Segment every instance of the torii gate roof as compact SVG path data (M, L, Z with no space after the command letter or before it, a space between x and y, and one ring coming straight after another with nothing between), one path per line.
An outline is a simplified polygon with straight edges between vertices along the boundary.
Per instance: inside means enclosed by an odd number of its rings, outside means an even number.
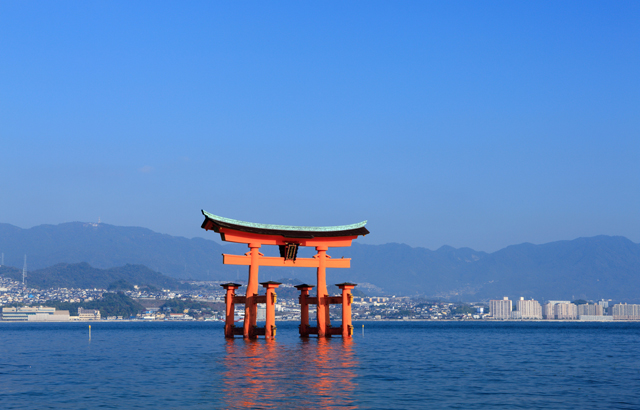
M202 225L202 229L213 230L219 233L220 228L226 228L244 232L266 235L276 235L285 237L298 238L331 237L352 236L365 235L370 233L365 227L366 221L349 225L320 227L313 227L280 225L253 223L217 216L202 210L205 220Z

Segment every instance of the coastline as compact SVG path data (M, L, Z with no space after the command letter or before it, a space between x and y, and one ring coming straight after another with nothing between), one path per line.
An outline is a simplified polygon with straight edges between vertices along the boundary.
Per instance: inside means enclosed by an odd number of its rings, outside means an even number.
M503 320L476 320L440 319L436 320L428 319L369 319L365 320L352 320L355 322L375 323L386 322L455 322L478 323L573 323L603 323L607 324L616 323L640 323L640 319L635 320L627 319L609 320L605 321L597 320L592 321L586 320L560 320L556 319L548 320L511 320L507 319ZM103 323L198 323L211 322L224 324L224 321L187 320L139 320L124 319L120 320L99 320L81 321L77 320L61 321L6 321L0 320L0 324L22 324L29 323L34 324L51 323L55 324L66 323L86 324ZM276 322L299 322L299 320L276 320Z

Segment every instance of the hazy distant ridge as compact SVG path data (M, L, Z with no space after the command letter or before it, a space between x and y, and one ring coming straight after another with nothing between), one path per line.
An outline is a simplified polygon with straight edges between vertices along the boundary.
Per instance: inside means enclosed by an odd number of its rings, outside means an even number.
M352 257L352 268L329 270L328 283L346 280L371 283L384 288L386 292L400 294L421 294L457 300L476 300L506 296L554 299L584 298L591 299L603 297L625 300L640 300L640 246L623 237L598 236L538 245L526 244L513 245L489 254L466 248L455 249L446 245L435 251L393 243L382 245L363 245L355 241L353 247L330 249L332 257ZM222 266L221 252L244 253L245 247L238 245L221 245L213 241L199 238L190 239L157 233L144 228L115 226L104 224L65 223L58 225L45 225L24 229L0 223L0 252L5 252L5 264L21 268L26 252L30 271L62 263L86 262L95 267L104 269L131 264L143 265L172 277L217 280L245 279L247 267ZM261 280L295 275L308 281L313 279L314 269L293 269L261 268ZM275 255L276 249L264 247L263 253ZM309 256L310 250L303 250L300 256Z

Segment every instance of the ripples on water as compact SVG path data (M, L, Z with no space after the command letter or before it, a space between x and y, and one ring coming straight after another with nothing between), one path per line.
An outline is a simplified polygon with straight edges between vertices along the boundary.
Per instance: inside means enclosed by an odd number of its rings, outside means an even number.
M640 323L536 323L382 322L366 323L366 335L362 338L358 322L354 340L330 339L299 339L296 323L279 323L277 341L225 340L220 323L135 323L93 323L93 338L88 341L88 324L74 323L0 324L0 409L91 409L95 408L144 409L309 408L383 409L398 408L443 409L640 409Z

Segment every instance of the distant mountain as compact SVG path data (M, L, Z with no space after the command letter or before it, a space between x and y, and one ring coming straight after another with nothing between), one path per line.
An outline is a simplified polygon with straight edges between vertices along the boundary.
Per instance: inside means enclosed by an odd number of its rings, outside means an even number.
M27 255L28 268L32 270L45 268L60 263L73 263L86 262L95 267L104 269L129 264L144 265L155 271L162 272L176 278L214 278L221 274L235 273L236 267L221 267L220 259L223 247L214 241L198 238L190 239L157 233L145 228L133 227L122 227L105 224L72 222L58 225L41 225L26 230L7 224L0 224L0 251L5 253L5 264L21 268L23 264L23 256Z
M334 257L352 257L351 269L330 269L327 274L328 284L350 281L362 284L359 288L369 294L388 293L403 295L421 295L452 300L484 300L506 296L516 298L521 296L539 299L587 299L608 298L640 302L640 246L623 237L597 236L540 245L526 244L514 245L489 254L466 248L457 249L447 246L434 250L415 248L403 244L365 245L355 242L351 248L331 248L329 254ZM247 275L247 267L222 265L221 253L245 253L246 246L237 244L221 245L214 241L198 238L190 239L155 233L145 228L121 227L104 224L67 223L58 225L45 225L24 229L0 223L0 252L5 252L5 264L20 268L27 253L29 270L33 270L58 264L86 262L97 268L107 269L128 264L143 265L174 278L209 280L244 280ZM304 282L315 283L315 270L308 268L276 268L260 267L260 280L267 280L288 277L297 278ZM260 250L271 257L277 255L277 247L264 247ZM310 257L313 249L301 248L299 257Z
M590 238L580 238L569 241L560 241L539 245L526 243L510 246L490 254L465 248L457 249L445 247L432 251L422 248L411 248L405 245L389 244L376 246L356 245L345 252L345 256L351 256L355 283L367 281L377 284L388 291L403 294L424 294L450 300L486 300L507 296L511 298L562 299L589 299L610 298L615 300L640 301L640 246L623 237L597 236Z
M118 289L130 287L134 285L150 287L159 289L166 288L176 289L180 287L179 281L151 270L145 266L128 264L124 266L105 269L94 268L85 262L74 264L60 263L53 266L28 272L27 282L28 287L37 289L56 288L86 288ZM11 278L18 281L22 281L22 270L11 267L0 267L0 275Z
M448 246L444 246L435 251L424 248L414 248L404 244L391 243L382 245L365 245L354 243L351 248L344 248L341 252L346 257L352 258L349 280L355 283L369 282L379 286L388 292L406 295L425 294L431 296L450 297L452 290L468 288L468 281L462 281L462 272L479 261L487 257L487 253L475 251L469 248L456 249ZM340 273L331 272L335 275Z
M466 270L464 279L469 280L474 279L483 286L475 293L483 298L503 294L515 297L519 296L552 299L588 299L611 298L615 300L633 300L640 301L640 246L623 237L598 236L589 238L580 238L569 241L561 241L538 245L525 243L508 247L490 254Z

